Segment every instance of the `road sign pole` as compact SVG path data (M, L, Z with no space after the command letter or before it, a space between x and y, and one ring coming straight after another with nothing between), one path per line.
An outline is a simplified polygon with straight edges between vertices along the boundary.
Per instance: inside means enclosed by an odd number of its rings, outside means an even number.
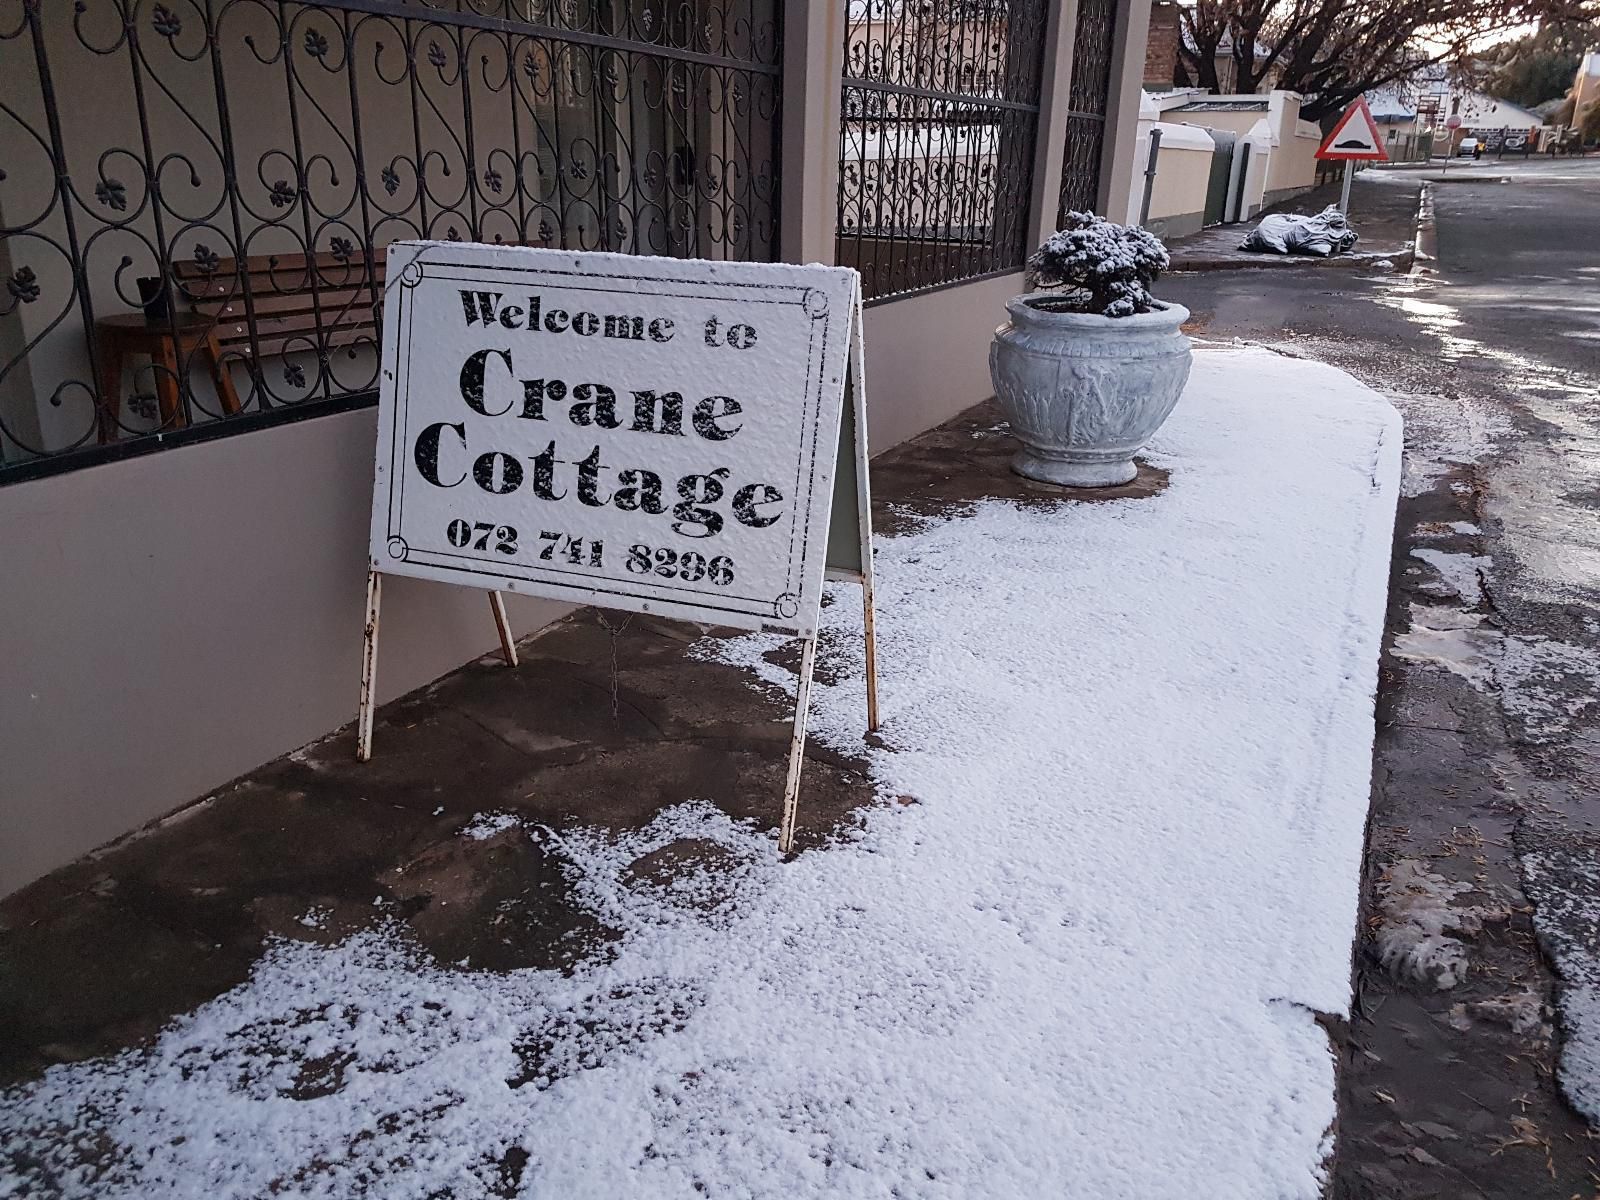
M1346 109L1324 138L1316 153L1318 161L1344 161L1345 167L1339 210L1348 215L1354 161L1388 163L1389 156L1384 146L1382 136L1364 97L1357 97Z

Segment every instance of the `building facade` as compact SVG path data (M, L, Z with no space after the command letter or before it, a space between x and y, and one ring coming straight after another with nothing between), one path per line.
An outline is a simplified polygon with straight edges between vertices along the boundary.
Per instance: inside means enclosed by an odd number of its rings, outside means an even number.
M886 0L90 0L12 0L0 25L0 118L7 148L0 205L0 520L6 532L0 607L0 821L0 894L350 720L357 695L385 245L400 238L456 239L713 259L842 263L860 268L867 288L873 443L882 450L988 396L987 345L1007 298L1024 290L1023 261L1067 209L1116 207L1129 191L1149 0L973 0L931 7ZM494 644L479 597L398 578L385 593L383 700L423 685ZM561 615L560 605L520 600L511 615L525 633Z

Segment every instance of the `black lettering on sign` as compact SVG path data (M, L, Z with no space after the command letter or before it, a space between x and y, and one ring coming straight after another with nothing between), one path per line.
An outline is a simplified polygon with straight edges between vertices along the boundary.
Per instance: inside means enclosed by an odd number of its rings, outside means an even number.
M519 416L526 419L545 420L544 401L560 402L566 395L566 384L560 380L533 379L523 381L524 397L523 407Z
M678 481L677 490L681 500L673 509L673 529L684 536L700 538L714 536L720 532L724 524L722 516L713 509L703 506L718 503L724 494L721 479L726 479L730 472L728 468L718 468L706 474L685 476Z
M662 486L660 478L656 473L643 469L627 469L619 472L618 479L620 486L612 497L613 504L621 511L643 511L652 515L660 515L666 510L662 500Z
M568 410L569 419L576 425L585 426L592 424L607 429L617 429L621 423L616 411L614 390L602 384L585 383L576 385L572 394L575 402Z
M567 493L553 491L554 468L563 461L556 458L556 443L552 440L543 452L534 457L533 489L541 500L554 501L563 498Z
M509 349L486 349L469 356L461 368L459 379L460 392L465 403L476 412L486 416L499 416L509 411L512 404L508 401L505 407L495 411L487 410L485 399L485 380L488 358L492 355L500 356L509 373L513 368Z
M767 484L751 484L740 488L735 494L733 502L733 512L736 520L749 527L762 528L769 526L781 519L781 511L763 515L755 511L758 505L781 503L785 497L774 487Z
M716 586L725 587L732 583L735 576L734 565L730 557L723 555L708 558L695 551L678 552L670 548L655 548L642 544L633 544L629 549L625 567L631 573L643 575L654 574L667 578L676 578L691 582L707 579Z
M450 482L444 482L438 475L438 457L442 432L447 429L452 431L460 441L464 452L466 448L465 425L438 422L424 428L419 435L414 447L414 459L421 475L429 483L439 487L455 487L465 480L467 472L464 467L459 477Z
M517 531L514 527L487 522L470 523L458 517L447 525L446 538L453 547L462 548L486 549L492 536L494 543L494 550L498 553L509 555L514 554L517 548Z
M636 432L652 432L682 436L683 398L679 392L667 392L659 395L651 390L633 391L635 402L635 414L631 429ZM660 419L658 424L658 405Z
M473 472L474 481L485 491L495 494L504 494L514 491L521 485L524 473L520 461L502 452L492 451L480 455L474 463Z
M496 309L502 297L500 293L474 292L463 290L460 293L467 325L471 326L480 320L485 326L494 324Z
M742 428L742 423L726 429L720 426L717 422L736 416L742 412L742 407L734 398L723 396L710 396L700 401L696 406L692 421L695 431L703 438L714 441L722 441L732 437Z
M610 497L599 497L597 491L597 483L599 472L604 469L600 459L600 450L597 445L587 456L578 463L578 482L577 489L579 502L590 507L603 507L609 502Z

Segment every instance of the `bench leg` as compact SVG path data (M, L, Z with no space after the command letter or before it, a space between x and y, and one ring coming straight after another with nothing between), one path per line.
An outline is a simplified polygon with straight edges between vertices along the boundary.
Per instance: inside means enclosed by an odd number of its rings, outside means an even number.
M164 431L183 427L187 421L181 405L179 379L179 364L174 339L164 335L157 339L152 360L152 366L160 411L160 428Z
M100 392L97 408L97 440L102 446L117 438L122 400L121 385L124 362L120 339L103 334L98 347L100 358L99 387Z
M209 357L212 376L225 413L230 415L240 413L241 407L228 363L224 360L216 337L213 333L206 338L205 349Z

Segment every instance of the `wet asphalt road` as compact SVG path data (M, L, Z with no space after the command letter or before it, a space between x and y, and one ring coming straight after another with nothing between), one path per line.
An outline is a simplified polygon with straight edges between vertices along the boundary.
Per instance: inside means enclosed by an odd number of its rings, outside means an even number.
M1330 266L1169 276L1161 293L1192 308L1197 337L1256 341L1336 364L1388 395L1407 418L1406 473L1396 536L1386 652L1382 666L1362 929L1355 949L1356 1010L1339 1048L1343 1066L1333 1196L1353 1200L1600 1197L1600 1002L1600 159L1454 165L1447 171L1359 176L1351 216L1411 201L1422 178L1431 180L1437 247L1436 269L1411 275L1365 273Z

